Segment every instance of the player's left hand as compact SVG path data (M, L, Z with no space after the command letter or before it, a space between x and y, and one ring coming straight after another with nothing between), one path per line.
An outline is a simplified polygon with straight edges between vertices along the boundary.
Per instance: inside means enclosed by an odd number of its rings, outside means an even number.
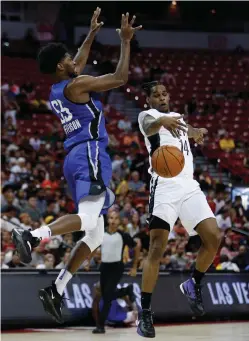
M209 131L205 128L198 128L200 129L196 129L196 133L194 137L194 140L197 144L202 145L204 142L204 134L205 136L208 132Z
M128 272L129 276L134 277L136 277L137 273L137 268L131 268L130 272L129 273Z
M91 21L91 23L90 28L91 32L97 33L104 24L105 23L101 22L99 24L98 19L99 17L101 12L101 8L97 7L93 14Z

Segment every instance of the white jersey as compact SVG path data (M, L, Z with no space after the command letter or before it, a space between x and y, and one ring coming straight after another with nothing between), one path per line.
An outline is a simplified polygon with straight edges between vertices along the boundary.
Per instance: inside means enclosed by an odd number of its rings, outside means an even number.
M193 179L193 156L191 151L188 137L187 133L180 131L180 138L173 137L169 130L168 130L163 127L161 127L157 134L147 137L143 129L143 121L146 116L149 115L157 119L165 115L173 117L182 116L178 113L172 112L166 114L160 112L155 109L150 109L140 113L138 117L139 128L141 132L144 136L146 147L150 156L149 160L150 164L149 172L152 176L156 173L153 174L151 164L151 157L154 151L160 146L167 145L176 147L182 151L184 155L185 160L185 164L183 169L180 174L173 178L165 178L165 181L170 181L171 182L181 178L189 178ZM181 122L186 124L182 118Z

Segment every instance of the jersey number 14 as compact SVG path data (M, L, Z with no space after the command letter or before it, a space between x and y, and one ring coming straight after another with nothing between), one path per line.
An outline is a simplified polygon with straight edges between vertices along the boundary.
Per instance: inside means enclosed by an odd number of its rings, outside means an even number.
M181 147L181 151L182 153L186 152L187 154L188 156L189 154L189 148L188 144L186 140L185 141L181 140L180 139Z

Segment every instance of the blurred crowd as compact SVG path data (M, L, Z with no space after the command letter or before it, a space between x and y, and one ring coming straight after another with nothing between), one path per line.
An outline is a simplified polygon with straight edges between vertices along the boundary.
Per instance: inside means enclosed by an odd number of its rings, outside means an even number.
M38 269L59 269L63 268L77 240L83 236L81 232L54 237L43 241L33 251L31 264L27 265L21 262L11 239L11 230L18 225L24 229L31 230L52 222L65 214L75 213L75 207L63 176L62 167L65 154L63 147L64 133L58 121L52 121L49 134L43 136L37 131L30 137L21 134L18 128L19 119L32 119L32 113L50 113L49 101L40 97L38 86L28 79L24 84L17 84L13 81L2 83L2 110L1 191L1 268L5 269L9 268L30 267ZM140 135L128 117L120 117L117 124L122 140L118 140L110 133L109 150L112 160L113 175L110 188L116 193L116 202L105 217L106 228L116 214L117 228L128 233L140 243L141 249L139 267L140 271L148 251L149 241L148 226L146 221L149 215L148 195L149 191L148 155L143 153ZM214 181L207 172L196 168L195 177L205 192L210 206L217 218L218 225L223 234L222 244L210 270L229 270L234 271L249 270L249 262L248 237L244 234L234 232L231 227L241 228L244 232L249 232L249 212L243 207L241 197L237 196L232 203L230 189ZM160 271L177 270L188 270L192 268L201 242L197 236L189 236L178 219L170 234L169 241L161 261ZM145 80L160 80L177 87L174 75L161 70L149 69L146 75L134 61L131 84L135 85ZM85 271L97 270L101 262L101 250L97 249L92 259L81 265ZM112 72L119 55L114 54L111 61L103 59L98 63L99 73ZM226 150L236 149L236 142L228 139L226 130L220 127L220 148ZM185 113L193 116L197 107L197 99L193 98L185 106ZM130 267L132 256L131 251L125 248L123 257L126 267ZM98 58L102 46L97 46L92 58ZM139 46L135 39L132 49L138 52ZM212 108L206 108L207 111L217 110L214 102ZM245 166L249 167L249 158L245 157ZM108 105L106 105L106 115L108 123ZM128 148L119 151L124 146Z

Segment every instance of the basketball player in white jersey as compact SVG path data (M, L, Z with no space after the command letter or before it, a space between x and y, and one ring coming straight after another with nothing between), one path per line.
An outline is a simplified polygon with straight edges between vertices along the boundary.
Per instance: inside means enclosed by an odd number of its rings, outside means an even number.
M202 144L204 134L208 132L204 128L196 129L185 123L181 115L169 110L169 94L164 85L154 82L146 84L143 88L147 93L147 99L150 109L140 113L138 117L139 126L144 138L150 157L159 146L166 145L176 146L184 153L185 165L182 171L178 176L171 178L163 178L159 176L150 168L151 179L150 196L150 217L149 221L150 237L150 246L149 253L143 268L142 291L141 298L142 312L140 313L137 332L142 336L151 338L155 337L151 309L151 297L158 278L160 260L165 250L170 231L179 217L186 230L191 234L198 233L202 241L201 247L198 254L194 271L189 280L181 284L180 289L187 298L193 312L197 315L204 315L204 309L201 291L201 280L212 263L220 244L220 231L217 225L216 220L208 204L205 196L202 192L197 181L193 180L193 158L189 143L189 138L193 138L197 143Z

